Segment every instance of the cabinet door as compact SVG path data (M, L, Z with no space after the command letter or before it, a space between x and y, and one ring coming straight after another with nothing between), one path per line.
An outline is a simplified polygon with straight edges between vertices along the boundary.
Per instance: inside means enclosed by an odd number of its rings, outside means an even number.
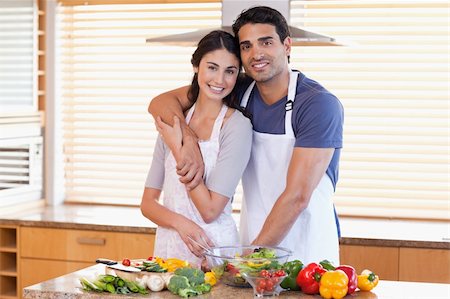
M21 257L84 262L94 263L97 258L102 257L116 260L120 260L126 257L131 259L136 258L146 258L153 254L154 238L155 236L151 234L133 233L109 232L80 230L40 228L24 227L21 230Z
M340 263L354 266L358 274L365 269L369 269L376 273L382 280L399 280L399 274L398 260L399 256L399 249L395 247L382 247L368 246L346 245L340 245Z
M51 279L85 268L92 265L94 263L76 262L54 261L49 260L45 260L22 258L21 261L21 284L22 288Z
M422 282L446 283L450 283L450 250L440 249L403 248L400 248L400 253L399 272L400 280Z

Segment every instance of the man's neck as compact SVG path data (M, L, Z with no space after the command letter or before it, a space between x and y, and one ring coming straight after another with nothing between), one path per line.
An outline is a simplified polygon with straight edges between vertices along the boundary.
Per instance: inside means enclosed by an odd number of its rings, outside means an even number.
M289 83L289 68L286 71L274 77L270 80L265 82L256 82L257 87L261 97L266 104L271 105L277 102L286 96L287 96Z

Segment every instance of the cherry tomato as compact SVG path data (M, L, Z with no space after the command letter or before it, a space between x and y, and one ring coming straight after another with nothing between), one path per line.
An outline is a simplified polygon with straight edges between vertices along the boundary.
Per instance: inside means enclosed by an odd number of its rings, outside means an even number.
M266 288L266 279L261 279L258 281L258 285L257 286L263 290Z
M148 261L152 261L154 257L152 256L151 256L147 258Z
M281 269L276 271L275 270L274 275L276 277L280 277L286 275L285 271Z
M274 289L274 281L273 283L272 279L267 279L265 283L265 290L269 291L273 291Z
M262 277L266 277L264 278L270 277L270 272L267 270L261 270L260 275Z
M125 266L130 266L131 264L131 263L130 259L126 258L124 260L123 258L122 264Z

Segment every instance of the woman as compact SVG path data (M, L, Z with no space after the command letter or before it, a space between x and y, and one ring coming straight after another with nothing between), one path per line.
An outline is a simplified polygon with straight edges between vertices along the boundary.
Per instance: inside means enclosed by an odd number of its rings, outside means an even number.
M204 180L200 185L189 191L179 180L176 170L176 165L179 158L182 141L182 136L179 119L175 117L173 128L157 119L157 127L160 134L158 138L141 205L143 215L158 225L154 255L166 258L173 257L186 260L195 266L200 266L202 261L201 254L194 249L192 239L202 242L204 246L213 245L222 246L239 244L239 239L236 224L232 218L231 198L248 161L251 149L252 131L250 120L241 113L234 90L241 67L239 55L239 47L232 35L223 31L213 31L203 38L192 56L191 62L195 73L188 93L190 101L194 103L186 116L186 124L196 133L205 166ZM158 201L162 189L164 193L164 204Z

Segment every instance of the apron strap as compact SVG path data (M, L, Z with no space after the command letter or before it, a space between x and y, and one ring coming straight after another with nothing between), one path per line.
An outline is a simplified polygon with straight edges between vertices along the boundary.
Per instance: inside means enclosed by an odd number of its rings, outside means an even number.
M189 110L186 116L186 122L188 125L192 117L193 113L195 110L196 103L195 102Z
M215 139L219 137L223 122L225 115L228 109L228 107L224 104L223 104L220 112L215 121L210 138L211 140Z
M249 86L245 92L242 98L241 102L241 106L243 107L247 107L248 102L249 98L254 86L255 86L256 81L253 81Z
M292 125L292 112L296 94L297 79L299 73L291 70L289 75L289 79L288 92L287 101L285 107L286 112L285 117L285 135L296 138L295 137L295 136Z

